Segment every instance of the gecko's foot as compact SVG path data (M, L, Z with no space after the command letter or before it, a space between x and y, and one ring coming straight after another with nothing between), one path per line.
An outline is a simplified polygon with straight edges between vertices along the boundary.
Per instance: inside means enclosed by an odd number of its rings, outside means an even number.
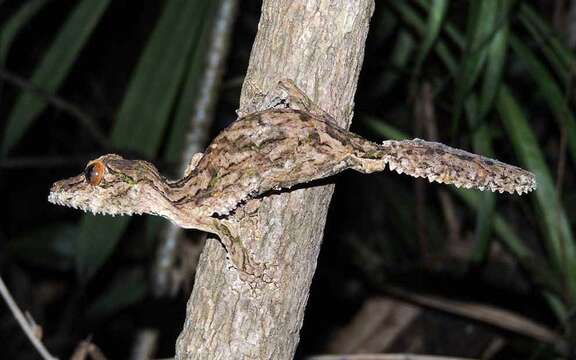
M306 99L302 98L302 102L310 101L294 84L292 80L282 80L278 82L274 88L267 92L262 91L260 87L251 79L247 79L246 82L247 91L250 95L251 102L243 108L238 110L237 114L242 117L252 113L273 109L282 109L291 108L291 98L294 98L294 109L300 109L305 106L299 106L295 104L301 101L295 99L298 99L301 93ZM292 93L299 94L295 96L291 95Z
M302 111L322 118L328 121L335 122L331 116L312 101L301 89L297 87L294 81L290 79L281 79L276 86L267 93L263 93L257 85L251 80L247 80L248 88L251 93L251 97L254 99L251 104L242 109L237 111L238 115L241 117L251 113L272 109L289 109Z
M270 94L265 92L251 79L249 78L245 80L246 84L245 90L248 94L248 97L251 101L240 109L236 110L238 117L241 118L252 113L262 111L271 107L267 105L269 101L267 98Z
M230 267L238 272L240 280L248 284L253 289L261 288L268 285L272 285L276 286L275 275L275 270L277 266L269 263L262 263L256 262L243 248L241 252L242 255L233 257L229 254L228 259L230 262Z
M240 280L248 285L251 289L260 289L270 285L278 288L277 282L275 279L275 270L277 266L267 263L254 263L248 268L241 269L235 268L238 272Z
M299 110L314 115L334 124L337 124L333 117L314 102L299 88L296 85L291 79L283 79L278 82L277 88L281 98L285 108L289 108L295 110Z

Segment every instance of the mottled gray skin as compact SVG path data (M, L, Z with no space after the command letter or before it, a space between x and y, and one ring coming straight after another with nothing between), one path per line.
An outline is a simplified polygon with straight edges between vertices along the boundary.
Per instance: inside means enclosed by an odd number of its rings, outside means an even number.
M240 118L219 134L208 147L204 155L197 154L184 177L176 181L170 181L161 176L152 164L139 160L127 160L115 154L104 155L88 164L101 163L105 171L98 184L90 184L85 174L56 182L51 189L48 201L97 213L120 214L148 213L165 217L184 228L193 228L213 233L220 237L234 264L243 271L254 272L254 266L250 265L237 234L236 223L227 216L248 199L263 195L272 190L278 190L330 176L349 168L365 173L385 170L386 164L398 172L463 187L521 194L535 189L534 175L522 169L437 143L420 140L386 141L382 144L376 144L337 126L326 113L314 113L289 109L271 109L250 114Z
M295 185L330 176L349 168L366 173L384 170L387 163L396 171L440 182L495 191L524 193L533 189L535 184L533 175L519 168L440 144L421 140L388 141L381 145L374 143L343 129L324 119L304 112L287 109L263 111L241 118L215 138L194 170L178 183L176 187L183 189L173 205L180 207L190 206L203 209L212 214L226 215L237 207L240 202L271 190L289 188Z

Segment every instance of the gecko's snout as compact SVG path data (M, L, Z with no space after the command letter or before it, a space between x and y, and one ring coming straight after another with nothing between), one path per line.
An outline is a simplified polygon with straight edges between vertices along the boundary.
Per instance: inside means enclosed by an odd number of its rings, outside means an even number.
M74 177L58 181L57 181L51 186L50 191L48 198L48 202L60 205L69 206L74 197L72 191L85 183L84 177L81 175L79 175Z
M89 162L83 172L73 177L57 181L51 186L48 201L54 204L78 209L96 214L122 215L143 213L146 209L145 195L142 194L142 188L128 175L119 171L115 173L109 169L126 169L129 165L133 165L133 162L121 159L115 155L106 155L95 160Z

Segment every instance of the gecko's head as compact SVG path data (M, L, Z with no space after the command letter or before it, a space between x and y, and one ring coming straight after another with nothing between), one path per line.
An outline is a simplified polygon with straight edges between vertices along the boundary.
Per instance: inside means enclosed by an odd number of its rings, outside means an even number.
M151 184L160 178L154 167L145 161L135 160L127 160L118 155L108 154L91 161L87 165L84 171L79 175L55 182L52 187L48 198L49 202L56 204L80 209L87 212L115 215L127 215L138 213L148 212L148 206L151 201L149 197Z

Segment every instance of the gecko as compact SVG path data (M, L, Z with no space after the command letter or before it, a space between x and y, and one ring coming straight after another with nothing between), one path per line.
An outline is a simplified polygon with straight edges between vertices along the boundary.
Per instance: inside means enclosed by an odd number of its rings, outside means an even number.
M201 230L218 236L234 268L249 274L256 274L262 268L250 258L239 237L238 224L230 215L250 199L266 196L272 191L289 189L294 186L331 176L348 169L364 173L380 172L388 168L399 173L465 188L522 194L530 192L536 188L535 176L530 172L511 165L439 143L419 139L405 140L387 140L379 144L368 140L339 126L331 116L316 105L290 80L281 80L278 85L285 97L275 99L275 104L266 109L243 114L214 138L203 153L195 153L182 179L170 180L161 175L153 164L142 160L128 160L117 154L107 154L88 162L83 172L76 176L55 182L50 190L49 202L97 214L119 215L150 214L164 217L183 228Z

